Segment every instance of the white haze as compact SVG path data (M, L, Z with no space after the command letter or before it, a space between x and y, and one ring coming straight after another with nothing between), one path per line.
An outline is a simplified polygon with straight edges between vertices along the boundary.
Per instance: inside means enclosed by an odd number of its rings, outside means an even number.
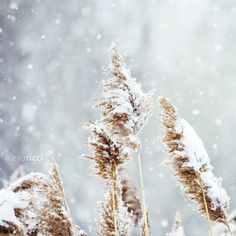
M223 178L223 186L231 197L229 213L236 207L234 197L236 193L235 151L236 129L236 108L235 104L236 94L236 3L232 0L221 1L217 0L158 0L141 1L129 0L112 1L72 0L65 1L53 0L0 0L0 9L0 153L1 178L7 178L20 163L12 160L12 156L27 155L39 155L43 161L22 162L27 172L36 171L48 171L47 159L53 155L60 165L67 198L75 222L94 236L98 205L97 201L103 200L104 184L101 180L91 174L91 163L80 156L89 152L86 141L90 132L83 127L85 121L98 119L98 110L93 108L94 100L100 96L101 90L97 85L104 77L102 67L108 64L108 49L113 41L117 42L131 72L141 83L145 91L156 89L155 96L162 95L169 96L178 108L178 112L190 122L203 140L214 168L215 175ZM160 141L161 127L156 114L161 111L154 102L154 113L149 123L144 129L142 135L143 150L142 154L147 202L151 217L152 235L163 235L170 230L177 210L181 213L186 235L199 236L207 236L207 223L198 213L194 204L184 200L169 167L161 164L166 160L167 156ZM137 161L134 156L134 160L128 166L131 175L138 187Z

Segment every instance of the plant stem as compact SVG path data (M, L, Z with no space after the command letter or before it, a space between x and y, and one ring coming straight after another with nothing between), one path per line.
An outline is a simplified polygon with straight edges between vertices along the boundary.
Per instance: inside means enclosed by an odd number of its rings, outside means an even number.
M143 213L145 228L145 236L149 236L148 229L147 211L146 206L145 193L144 184L142 168L141 155L141 147L139 147L138 154L138 160L139 172L141 188L142 196L142 203Z
M211 221L209 213L207 204L204 191L203 185L201 181L200 180L200 184L203 197L205 209L206 211L208 223L209 229L209 235L212 236L213 236L212 230Z
M232 232L228 222L227 217L226 218L226 222L227 228L229 232L230 236L234 236L234 234ZM226 214L225 213L225 215L226 215Z
M117 211L116 202L117 198L116 193L117 195L116 190L116 175L114 175L112 181L112 196L113 212L114 222L115 236L119 236L118 232L117 223Z

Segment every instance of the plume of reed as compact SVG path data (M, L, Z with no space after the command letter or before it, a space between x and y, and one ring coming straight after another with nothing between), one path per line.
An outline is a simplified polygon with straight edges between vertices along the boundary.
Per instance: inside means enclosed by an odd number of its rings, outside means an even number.
M149 219L148 211L146 209L146 217L143 216L141 219L140 226L140 236L151 236L150 220ZM146 223L145 221L147 221L147 225Z
M209 218L210 221L215 221L227 224L225 210L229 203L229 199L225 190L221 186L221 180L215 177L212 172L213 167L210 164L210 160L202 142L193 129L186 121L178 116L176 109L169 99L162 97L158 100L163 111L161 115L161 122L164 127L165 135L162 140L166 145L167 150L170 155L170 162L172 165L179 182L182 186L185 194L188 198L197 202L199 206L199 211L204 215Z
M63 205L62 207L69 213L69 208L66 201L64 189L63 184L60 173L59 169L59 165L57 164L55 160L51 160L51 165L49 173L51 178L51 180L54 185L55 189L57 189L57 195L58 193L61 197L62 205ZM72 223L72 219L68 213L67 218L71 225L72 236L87 236L87 234L77 225L74 226ZM51 197L54 198L53 194Z
M105 201L101 203L100 217L101 217L100 221L99 222L99 230L98 234L104 236L114 236L115 228L115 222L114 217L116 217L117 221L117 227L118 235L123 236L125 236L130 235L133 229L132 213L129 213L121 197L121 193L117 192L117 194L113 195L113 191L114 187L113 187L111 182L109 182L107 188L106 196L105 197ZM113 209L114 205L114 203L117 210L115 213ZM120 185L117 189L121 189Z
M142 216L142 208L140 200L138 196L137 197L137 192L136 188L130 180L127 173L126 174L125 170L122 170L121 177L121 182L122 190L121 188L122 194L122 199L124 203L128 210L128 212L132 213L134 220L135 224L136 224L141 220Z
M115 138L111 133L110 127L105 124L105 123L101 121L95 122L89 122L88 124L90 128L91 132L91 136L88 141L92 154L85 156L89 159L93 160L95 163L94 169L96 174L100 177L106 179L114 179L117 174L117 170L121 168L125 163L126 161L130 159L129 150L115 139Z
M129 72L121 55L118 50L116 43L113 43L110 49L110 64L107 71L111 78L101 83L103 91L104 96L97 101L97 105L101 108L101 119L106 123L110 125L113 132L121 142L127 146L130 146L135 149L140 145L136 137L146 123L151 113L152 96L151 92L147 93L143 93L141 86L136 80L137 79L131 77Z
M0 226L0 235L2 235L6 232L10 235L45 235L56 236L60 235L71 236L82 236L86 235L82 230L78 230L72 223L69 210L66 201L58 167L55 162L53 162L49 176L41 173L31 173L18 179L13 183L11 183L9 187L2 192L0 190L0 199L6 195L4 191L6 191L12 196L1 204L6 204L4 207L8 209L7 211L14 209L14 215L13 219L5 222L5 224ZM8 208L17 202L17 206L13 208ZM24 207L19 208L19 203L24 203ZM2 206L0 203L0 212Z
M121 199L122 202L120 185L118 183L118 173L119 171L130 157L130 152L138 146L137 142L133 137L134 122L132 105L130 100L131 96L129 92L129 88L126 83L126 78L122 77L120 68L125 65L116 47L113 45L111 49L111 61L113 77L109 80L102 82L103 90L103 97L98 100L96 104L100 107L101 113L101 119L97 121L88 123L91 131L91 136L88 143L93 153L87 157L95 162L95 173L102 178L107 179L109 188L108 189L108 200L105 201L105 205L109 204L112 209L102 207L103 213L100 214L107 217L101 218L104 219L100 225L100 235L104 235L103 229L109 236L108 229L111 235L120 235L119 226L120 228L120 220L118 217L118 212L123 212L118 208L122 206L116 203L117 199ZM110 220L113 219L113 227L111 227ZM127 82L131 80L127 78ZM114 51L116 51L116 56L114 52ZM104 220L108 221L107 223Z
M51 163L50 171L49 173L51 177L51 178L55 185L54 185L58 190L58 191L62 197L62 199L66 200L65 199L65 195L63 185L63 183L60 175L59 168L58 164L54 161L56 160L52 160ZM66 202L65 200L64 203L67 209L68 209Z
M122 57L119 52L115 43L113 43L110 50L111 62L107 71L111 78L101 83L103 91L103 97L97 100L97 105L100 109L101 113L101 119L95 122L90 122L89 125L92 135L88 142L93 153L87 157L95 162L95 171L98 176L108 180L110 186L113 186L113 215L115 232L117 231L118 223L118 219L116 219L117 212L119 211L118 206L114 203L115 199L120 197L121 191L117 182L119 171L130 157L130 152L137 151L140 145L138 140L137 135L145 124L151 112L151 93L143 93L140 84L137 83L135 79L131 77Z
M114 134L118 136L118 141L128 148L128 147L133 151L138 151L138 162L142 196L142 204L146 230L148 231L146 215L146 205L144 185L140 152L140 148L141 148L139 140L137 136L146 123L151 113L152 99L152 93L142 93L141 85L136 82L136 79L131 77L123 59L117 48L117 46L114 42L110 48L111 62L107 72L113 77L111 79L102 82L102 86L105 96L97 101L97 105L100 107L103 121L107 122L111 127Z
M177 211L175 218L174 225L173 224L172 232L167 234L167 236L185 236L184 230L181 224L181 220L180 215Z
M129 159L129 154L122 145L115 140L111 133L108 126L102 121L93 122L88 123L91 131L91 136L88 143L93 153L87 157L95 162L95 172L100 178L107 179L109 188L108 189L107 199L105 201L101 206L101 210L100 213L101 217L101 221L99 224L100 229L98 232L99 235L113 235L117 236L120 235L119 232L120 219L118 217L119 206L117 203L117 199L120 198L119 194L121 194L118 183L117 174L122 165L124 165L125 161Z

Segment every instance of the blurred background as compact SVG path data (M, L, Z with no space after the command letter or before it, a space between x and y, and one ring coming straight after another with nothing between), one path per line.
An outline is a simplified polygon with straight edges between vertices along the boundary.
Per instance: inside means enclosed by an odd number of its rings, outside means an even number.
M94 100L100 96L101 90L98 85L101 80L106 78L102 68L109 63L107 50L113 41L117 42L131 72L141 83L144 90L155 90L155 99L160 95L169 96L178 108L180 114L190 122L204 142L213 165L215 175L223 178L223 184L231 198L230 213L236 206L236 173L235 169L236 111L235 101L236 97L236 4L234 0L200 0L196 1L182 0L151 0L147 1L123 0L101 1L85 0L52 1L40 0L0 0L0 7L0 179L6 179L21 164L25 166L26 173L33 171L48 171L47 158L52 155L60 165L68 203L72 212L74 222L78 224L90 234L95 236L98 202L103 200L104 182L91 174L91 163L81 158L82 154L90 152L86 143L89 133L84 127L85 121L98 119L99 115L98 109L93 108ZM156 115L161 112L158 105L155 101L152 118L142 133L143 153L142 153L145 183L153 235L163 235L171 230L175 212L180 211L186 234L192 236L207 235L207 223L198 213L195 205L185 200L169 167L161 164L168 158L160 141L162 131ZM127 166L135 184L139 186L137 167L137 161L135 157ZM20 155L39 155L43 158L39 161L14 161L8 157Z

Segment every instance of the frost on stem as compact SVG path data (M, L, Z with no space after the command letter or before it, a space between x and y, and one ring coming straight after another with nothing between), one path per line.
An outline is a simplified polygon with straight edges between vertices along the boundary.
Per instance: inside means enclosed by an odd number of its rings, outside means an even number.
M181 224L181 219L179 214L177 211L175 218L175 220L171 233L168 233L167 236L185 236L184 230Z
M140 236L151 236L151 232L150 223L148 211L146 211L147 227L147 233L146 230L145 219L143 216L140 223Z
M113 203L113 187L111 183L109 181L108 185L107 190L105 197L105 201L101 203L100 215L99 228L98 235L103 236L114 236L115 229L114 222L115 222L114 217L116 217L117 221L117 225L118 235L121 236L130 236L133 229L133 222L132 217L133 219L132 213L129 213L126 207L125 207L120 194L121 188L120 184L119 183L116 187L118 194L115 195L115 205L116 211L114 216Z
M31 173L17 180L6 189L0 191L0 199L8 198L8 201L3 201L0 205L0 211L2 214L2 209L8 209L8 211L5 211L5 216L1 222L0 220L0 235L7 235L11 234L18 235L22 234L14 234L14 232L23 232L23 235L45 235L56 236L60 235L71 236L83 236L82 232L73 226L70 216L70 213L65 200L62 184L57 166L53 163L52 170L49 176L39 173ZM19 207L19 203L28 203L23 207ZM12 198L9 198L8 192ZM15 217L8 218L13 215ZM1 224L2 221L5 224ZM10 211L9 206L11 206ZM3 233L7 232L7 234Z
M101 116L102 121L110 125L114 134L117 135L120 140L127 145L129 145L134 148L136 148L139 142L136 140L136 136L142 128L146 123L149 117L151 110L152 92L144 93L141 88L141 84L137 83L136 79L131 77L128 69L127 69L123 59L119 52L115 43L113 43L110 49L110 65L108 69L108 73L113 77L101 83L103 90L103 97L98 100L97 103L101 110Z
M221 185L222 180L214 176L212 172L213 167L210 164L210 160L201 139L197 135L192 127L185 120L180 118L177 114L176 109L169 99L162 97L159 100L161 108L163 109L161 116L161 122L165 130L165 136L163 137L163 141L166 145L168 151L170 155L170 161L173 166L175 173L183 187L185 193L187 197L198 202L199 206L199 211L207 216L207 211L204 202L204 196L211 221L216 221L226 223L226 219L225 210L229 204L229 198L226 192Z

